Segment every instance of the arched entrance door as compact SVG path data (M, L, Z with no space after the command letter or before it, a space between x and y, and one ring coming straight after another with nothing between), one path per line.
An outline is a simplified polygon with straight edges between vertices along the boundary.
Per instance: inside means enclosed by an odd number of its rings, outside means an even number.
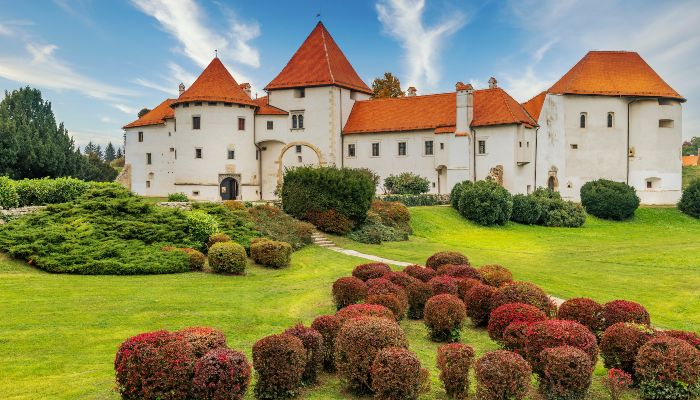
M222 200L234 200L238 198L239 185L237 180L231 177L227 177L221 181L220 186L220 193Z

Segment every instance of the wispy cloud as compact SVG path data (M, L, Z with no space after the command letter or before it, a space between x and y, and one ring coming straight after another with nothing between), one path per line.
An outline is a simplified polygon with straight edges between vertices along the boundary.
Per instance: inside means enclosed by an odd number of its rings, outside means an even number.
M91 27L95 27L96 25L95 21L91 18L89 12L89 8L91 4L90 0L53 0L54 5L55 4L67 13L78 19L86 25Z
M380 0L376 5L379 20L382 24L386 32L400 42L404 50L404 56L408 75L407 84L423 89L431 90L437 86L440 80L439 59L445 41L467 23L467 18L462 12L456 12L428 27L424 21L425 13L425 0Z
M111 104L113 107L120 111L121 111L126 114L130 114L136 116L138 112L138 109L130 106L119 103L114 103L116 104Z

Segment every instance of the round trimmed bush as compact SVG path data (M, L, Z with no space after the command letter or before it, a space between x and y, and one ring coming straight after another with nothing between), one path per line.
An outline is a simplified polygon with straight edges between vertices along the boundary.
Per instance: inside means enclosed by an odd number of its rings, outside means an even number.
M15 182L7 176L0 176L0 208L8 209L11 208L15 208L19 206L19 197L17 193Z
M349 218L333 209L328 209L321 211L308 211L303 218L304 219L315 226L321 231L336 234L343 235L348 233L355 227L355 223Z
M358 303L364 300L367 295L367 286L363 281L355 277L342 277L335 281L332 288L332 293L336 309L339 310L350 305Z
M364 317L349 320L342 325L336 340L336 365L339 375L347 383L350 390L356 393L370 393L373 387L372 383L371 368L376 355L383 349L392 347L407 348L408 344L405 334L401 328L395 321L384 318Z
M454 278L450 276L446 275L438 275L430 280L428 283L431 287L433 295L444 294L458 295L458 288Z
M335 339L340 329L341 325L340 321L335 315L321 315L323 316L316 317L312 323L311 327L320 333L323 338L323 367L328 372L336 372L334 357L335 349Z
M439 378L442 382L445 389L446 393L449 398L464 399L468 397L469 388L470 384L469 379L469 371L474 361L475 354L472 347L464 344L456 343L452 343L439 346L437 353L437 365L440 372Z
M384 179L384 187L389 194L420 195L418 194L427 193L430 189L430 181L424 177L410 172L404 172L397 175L390 175Z
M586 353L575 347L565 345L551 348L544 349L541 354L542 368L543 370L540 376L540 384L539 389L546 400L559 400L563 399L572 400L584 400L592 381L592 376L594 365Z
M380 278L389 273L392 272L390 266L384 263L368 263L356 266L353 270L352 275L353 276L364 281L371 279Z
M621 322L613 325L607 329L602 335L600 342L600 351L606 368L613 368L620 369L634 375L634 365L635 359L640 348L655 336L655 331L645 325Z
M428 299L425 305L424 312L424 321L429 331L431 339L438 342L445 342L443 341L455 342L459 341L461 329L466 318L466 312L464 304L458 297L450 294L439 294Z
M557 318L561 320L570 320L578 322L590 329L594 334L599 335L603 329L603 319L602 314L603 306L592 299L586 298L573 298L565 301L560 305L557 311Z
M462 188L462 193L459 202L459 211L462 216L480 225L488 226L491 225L503 225L509 221L511 216L513 203L511 194L504 188L494 181L486 180L482 180Z
M231 241L231 239L227 234L219 232L220 233L215 233L209 236L207 243L207 248L209 248L216 243L222 242L226 242Z
M372 364L371 371L371 383L375 398L380 399L396 399L417 400L420 393L424 377L426 377L426 372L421 368L421 364L417 356L405 348L397 347L391 347L382 349L378 352Z
M512 303L522 303L534 306L541 310L547 315L553 315L556 311L556 307L543 290L538 286L529 282L513 282L499 288L493 299L492 305L494 309L502 305Z
M488 285L481 284L474 287L468 291L464 298L464 303L466 306L467 315L475 327L486 326L488 322L489 316L493 308L493 297L497 294L497 289Z
M408 313L409 318L414 319L422 319L423 317L425 304L430 297L432 297L432 287L426 282L419 281L410 285L406 288L409 306Z
M232 241L228 242L222 242L216 243L209 249L208 256L209 264L212 270L217 273L227 273L237 275L241 275L245 273L246 259L246 253L244 247L237 243Z
M243 353L226 348L220 348L208 352L196 362L194 372L193 391L197 399L206 400L236 400L243 399L249 385L251 377L251 366Z
M650 400L690 399L700 396L700 352L684 340L666 336L662 336L649 341L640 349L635 361L635 369L642 398Z
M288 266L291 260L292 248L290 244L286 242L269 240L259 240L257 241L251 242L250 249L251 258L258 264L273 268L283 268Z
M232 211L246 211L247 209L244 203L240 201L234 200L224 200L222 203L225 207Z
M424 282L427 282L438 274L436 272L434 269L420 266L416 265L410 265L406 267L402 271L409 275Z
M476 361L475 366L475 372L477 383L477 398L481 400L520 400L525 398L529 391L532 370L530 366L519 354L503 350L498 350L487 353Z
M181 250L187 254L188 258L188 263L190 271L199 271L203 270L207 257L201 252L197 250L190 248L182 248Z
M690 344L697 349L700 350L700 335L693 332L688 331L674 330L668 330L659 332L659 333L663 335L673 337L679 339L684 340Z
M346 321L362 317L374 317L385 318L395 323L395 318L392 311L384 306L376 304L353 304L340 310L335 314L342 326Z
M511 221L522 224L531 225L537 224L541 217L542 211L542 207L536 197L522 194L517 194L512 197L513 205L511 217Z
M280 334L264 337L255 343L252 350L254 368L257 373L257 381L254 391L257 399L284 399L294 397L302 383L302 378L306 367L307 353L301 340L291 335Z
M511 272L506 268L500 265L496 264L482 265L478 270L479 274L479 278L486 284L496 287L500 287L513 281L513 277Z
M524 322L515 322L508 325L503 332L502 337L502 346L507 350L509 350L521 355L526 355L525 351L525 347L527 336L527 330L532 323Z
M509 303L496 308L491 312L488 323L488 332L491 339L503 345L503 334L505 330L510 324L518 322L531 324L537 322L546 320L547 316L538 308L528 304L518 303Z
M604 179L586 182L580 189L581 202L587 213L603 219L618 220L623 220L631 218L640 204L640 200L634 188L622 182L617 182Z
M452 277L456 279L481 279L479 272L475 268L468 265L445 264L437 268L438 275L447 275Z
M680 211L688 215L696 218L700 218L700 179L695 179L684 189L680 200L677 206Z
M306 351L306 366L302 378L302 382L305 384L316 384L318 371L321 367L323 362L323 337L319 332L312 328L306 327L302 324L298 324L293 327L285 330L284 334L297 337L302 343Z
M227 347L227 341L223 332L217 329L209 327L188 327L174 333L191 345L193 354L198 358L201 357L212 350Z
M586 327L574 321L552 320L547 320L534 323L526 330L526 340L525 349L528 360L532 366L533 370L538 374L542 374L542 365L541 353L544 349L567 345L578 348L586 353L590 359L592 364L595 365L598 355L598 348L596 338Z
M441 266L446 264L461 265L470 265L467 257L461 253L453 251L442 251L433 254L427 259L426 263L426 267L436 270Z
M602 316L604 323L604 328L606 329L616 323L623 322L628 322L647 325L650 325L650 316L647 310L641 305L635 302L623 300L614 300L603 305Z
M468 291L472 288L478 285L483 284L481 280L469 278L464 279L459 279L455 282L457 286L458 296L463 299Z
M544 198L537 198L543 208L542 215L539 222L542 225L550 227L580 227L584 225L586 220L586 213L581 205L570 201L565 201L560 199Z
M418 279L411 276L404 272L392 272L385 274L382 278L386 279L395 284L405 289L411 284L419 281Z
M382 294L373 294L368 296L366 302L368 304L372 304L381 305L389 309L393 313L394 317L397 321L403 319L406 313L407 309L407 303L402 302L395 294L387 293Z

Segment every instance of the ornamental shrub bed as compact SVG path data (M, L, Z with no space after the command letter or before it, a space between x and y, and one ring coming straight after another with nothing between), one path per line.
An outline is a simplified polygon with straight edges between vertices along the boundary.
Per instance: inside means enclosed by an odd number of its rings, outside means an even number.
M19 206L19 198L17 193L16 186L15 182L11 179L5 176L0 176L0 207L6 209L11 208L15 208Z
M497 292L497 289L488 285L481 284L475 286L467 292L464 298L464 303L466 307L467 316L468 316L475 327L486 326L491 312L493 308L493 299Z
M368 211L366 220L356 229L348 234L349 238L362 243L377 244L387 241L403 241L407 240L412 231L410 225L410 214L406 206L398 202L391 202L379 200L373 200L370 211Z
M700 335L693 332L677 330L665 330L658 333L663 335L672 337L683 340L687 342L700 351Z
M662 336L649 341L640 349L635 362L635 370L639 383L639 388L643 399L653 400L680 399L690 399L700 396L700 352L685 341L667 336Z
M580 189L580 194L581 202L587 213L604 219L619 220L624 220L633 217L636 210L640 204L640 200L634 188L622 182L617 182L604 179L586 182Z
M500 265L496 264L491 264L487 265L483 265L478 269L479 277L485 284L496 287L500 287L513 281L512 273L506 268Z
M559 400L563 399L572 400L584 400L592 381L592 376L594 364L586 353L578 348L564 345L559 347L547 348L541 352L542 369L539 388L545 399L552 400Z
M370 279L379 278L383 277L386 274L391 272L391 268L387 264L381 263L370 263L366 264L362 264L355 267L352 272L353 276L362 280L362 281L366 281Z
M430 338L434 341L439 342L458 342L460 337L460 332L466 318L466 312L464 303L454 295L448 294L440 294L429 298L424 307L424 318L425 324L429 331Z
M445 264L438 267L437 271L438 275L447 275L457 279L455 280L464 279L481 279L479 272L474 268L468 265L463 265Z
M361 317L372 317L383 318L395 323L395 317L391 310L390 310L384 306L375 304L355 304L346 307L338 311L335 315L342 326L347 321Z
M527 336L527 330L533 323L523 322L515 322L508 325L503 332L502 337L502 346L506 349L524 356L526 355L525 348Z
M513 196L513 207L511 217L511 221L522 224L529 225L536 225L542 216L542 206L538 200L533 196L521 194L517 194Z
M250 256L256 263L273 268L283 268L289 266L291 259L292 248L290 244L284 242L265 239L254 239L250 246Z
M412 319L422 319L423 317L425 304L430 297L432 297L432 288L427 282L418 281L411 284L406 288L409 306L408 313L408 317Z
M465 299L466 293L474 287L483 284L482 280L467 278L463 278L465 279L460 279L456 280L458 291L458 295L461 299Z
M226 200L222 201L222 203L225 207L232 211L246 211L247 209L246 205L243 202L235 200Z
M427 259L426 263L426 267L430 268L437 271L440 266L449 264L456 265L470 265L467 257L461 253L453 251L442 251L433 254Z
M493 309L508 303L522 303L531 305L541 310L547 315L553 315L556 311L556 307L542 289L536 285L528 282L513 282L500 287L497 291L492 300L492 305Z
M332 293L336 309L339 310L350 305L358 303L364 300L367 295L367 286L363 281L355 277L342 277L335 281L332 288Z
M700 179L696 179L690 183L683 191L681 198L678 203L677 206L680 211L688 215L696 218L700 218ZM2 190L0 188L0 193Z
M622 370L634 376L634 367L635 359L640 348L647 342L656 336L655 331L645 325L631 323L619 322L606 329L602 336L600 342L600 352L606 368L613 368Z
M193 393L195 398L201 400L242 400L250 383L252 368L247 359L243 353L226 348L220 348L208 352L196 362L194 370Z
M647 325L650 325L650 316L647 310L641 305L635 302L623 300L614 300L603 305L602 315L604 326L604 330L616 323L621 322L629 322Z
M392 294L375 294L367 296L366 304L372 304L381 305L389 309L392 313L397 321L403 319L406 313L407 309L407 303L402 302L396 295Z
M450 276L444 275L438 275L430 280L428 283L430 285L433 295L444 294L458 295L458 287L455 279Z
M456 399L467 399L470 385L469 372L474 361L475 352L471 346L459 343L451 343L439 346L437 353L437 365L440 372L439 376L448 397Z
M404 268L403 272L411 276L424 282L427 282L438 274L436 272L433 268L428 268L416 265L409 265Z
M382 224L392 227L407 230L410 234L410 228L409 224L411 219L409 210L405 205L399 202L393 202L376 199L372 201L370 210L379 216Z
M505 399L514 400L522 400L528 395L532 371L529 364L519 355L515 353L503 350L498 350L487 353L476 361L475 366L475 374L477 382L477 398L481 400L501 400Z
M312 234L315 229L313 225L309 223L300 221L286 214L280 209L276 207L267 205L259 205L248 209L248 214L254 227L263 236L278 241L289 243L295 251L313 242Z
M406 172L396 175L390 175L384 179L384 188L388 194L413 195L417 195L428 192L430 188L430 182L425 178L410 172Z
M604 324L602 313L604 307L592 299L586 298L573 298L565 301L560 305L557 311L557 318L563 320L570 320L578 322L590 329L594 334L598 335L602 333Z
M335 339L340 329L341 325L340 321L335 315L321 315L323 316L316 317L312 323L311 327L321 334L323 341L322 354L323 352L323 367L325 371L333 373L336 370L334 357L335 351Z
M329 210L317 211L310 211L305 214L304 219L315 226L321 231L335 234L344 235L351 231L355 227L355 223L349 218L333 209L327 209Z
M542 352L544 349L566 345L578 348L587 354L590 359L592 364L595 365L598 355L598 348L595 336L584 326L574 321L550 320L533 323L526 331L526 340L525 349L528 360L532 367L533 371L541 375L543 371L543 367Z
M257 376L257 380L254 390L256 398L273 400L290 398L296 395L302 383L302 378L306 368L307 354L302 341L295 336L287 335L271 335L257 341L252 348L253 363Z
M412 195L382 195L378 197L382 200L393 202L399 202L408 207L425 206L445 205L450 204L450 196L445 194L436 194L422 193L424 194Z
M213 272L220 273L225 273L237 275L241 275L245 273L245 269L247 262L245 249L240 244L230 241L232 242L220 242L213 245L209 250L208 257L209 265Z
M226 234L221 232L219 233L215 233L210 236L209 237L207 243L207 248L209 248L215 244L215 243L222 242L226 242L231 241L231 238Z
M218 226L218 231L226 234L233 241L241 245L247 250L249 249L251 240L262 235L257 230L255 225L248 214L242 211L233 211L221 203L211 202L194 202L190 204L194 212L202 212L214 218Z
M15 189L17 193L18 201L18 206L23 207L28 206L54 204L63 203L75 200L95 185L93 182L88 182L73 178L64 177L60 178L24 179L15 181Z
M490 314L487 328L490 338L503 345L503 334L506 328L513 323L521 323L532 324L536 322L547 320L547 315L538 308L528 304L518 303L508 303L494 309Z
M483 180L472 184L463 186L458 204L458 210L462 216L480 225L488 226L491 225L503 225L510 220L513 205L512 196L507 190L495 182L488 180Z
M193 355L197 358L204 356L207 353L212 350L226 347L227 343L225 335L220 330L209 327L189 327L173 333L178 337L191 345Z
M322 366L323 360L323 337L319 332L312 328L306 327L302 324L298 324L284 331L284 335L290 335L298 338L302 343L306 352L306 363L302 379L302 383L309 385L316 384L318 372Z
M418 279L411 276L404 272L390 272L382 276L382 278L386 279L395 284L405 289L411 284L419 281Z
M382 349L378 352L372 363L371 370L371 386L376 399L394 399L417 400L427 376L427 371L421 368L421 364L417 356L405 348L397 347L391 347Z
M202 211L195 210L193 211L185 212L186 221L187 223L186 230L195 243L199 244L198 250L206 251L206 245L210 237L219 231L218 221L215 217Z

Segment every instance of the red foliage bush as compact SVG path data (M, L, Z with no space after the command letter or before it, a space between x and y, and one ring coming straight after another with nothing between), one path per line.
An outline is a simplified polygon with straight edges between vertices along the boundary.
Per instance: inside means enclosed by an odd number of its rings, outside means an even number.
M622 395L633 383L631 375L626 372L622 370L613 368L609 370L607 375L604 380L604 385L608 391L612 400L620 400Z
M589 357L594 366L598 356L598 348L596 338L586 327L577 322L560 320L547 320L534 323L526 330L526 340L525 349L528 360L532 366L533 370L538 374L542 372L541 353L543 349L567 345L578 348L585 352Z
M458 252L450 251L444 251L442 252L437 252L432 255L427 259L426 263L426 267L436 270L441 266L446 264L463 265L470 265L468 260L466 256Z
M503 350L498 350L487 353L482 357L476 361L475 366L477 385L477 398L481 400L520 400L525 398L529 391L531 376L531 367L521 356L515 353Z
M574 400L584 400L592 381L592 376L594 365L588 355L577 347L566 346L562 346L544 349L541 354L542 370L539 389L546 399L555 400L561 399Z
M677 330L669 330L665 331L658 332L661 334L679 339L684 340L690 344L697 349L700 350L700 336L693 332Z
M407 309L407 304L403 303L397 296L393 294L388 293L386 294L377 294L369 295L366 301L366 304L372 304L381 305L387 308L392 311L394 317L397 321L401 320L405 316Z
M411 276L404 272L392 272L385 274L382 278L386 279L395 284L405 289L411 284L419 281L418 279Z
M467 278L461 279L456 280L458 291L458 296L463 299L468 291L472 288L478 285L483 284L480 280L476 279Z
M602 314L603 306L592 299L586 298L573 298L565 301L560 305L557 314L557 318L563 320L570 320L578 322L587 327L595 334L597 335L603 331L603 323Z
M376 278L380 278L389 273L392 272L388 264L381 263L369 263L363 264L357 266L353 269L352 276L365 281Z
M407 287L408 303L409 303L408 316L412 319L422 319L423 317L425 304L432 295L432 287L426 282L419 281L412 284Z
M343 235L351 231L354 227L354 222L349 218L333 209L329 209L324 211L311 211L306 214L304 218L306 220L315 226L320 230L324 232L339 234Z
M474 361L474 351L472 347L464 344L456 343L452 343L439 346L437 354L437 365L440 372L439 378L442 382L448 397L458 399L465 399L468 397L469 385L469 371Z
M473 267L469 265L444 264L437 268L437 275L446 275L451 276L455 278L462 279L470 278L471 279L481 279L478 271Z
M497 292L497 289L488 285L481 284L474 287L468 291L464 298L464 302L466 306L467 315L471 320L473 325L477 327L486 325L490 314L492 310L493 298Z
M172 333L165 331L157 331L140 334L130 338L123 342L117 352L114 363L116 375L117 389L124 400L137 400L185 399L191 391L195 360L191 345Z
M616 323L623 322L627 322L650 325L650 316L647 310L641 305L635 302L623 300L614 300L603 305L602 316L604 323L604 330Z
M431 287L433 295L445 294L458 295L458 288L455 280L453 277L446 275L439 275L431 279L428 283Z
M335 347L335 339L340 329L341 325L340 321L335 315L321 315L323 316L316 317L312 323L311 327L320 333L323 338L323 367L328 372L335 372L335 363L334 359Z
M636 359L635 370L642 398L655 400L676 399L687 399L696 398L700 393L700 352L686 341L667 336L661 336L647 342L639 351Z
M376 317L385 318L393 322L396 320L392 311L384 306L375 304L354 304L339 310L335 315L342 326L347 320L363 317Z
M187 254L188 258L188 263L190 271L201 271L205 264L207 257L201 252L195 249L191 248L183 248L179 250L181 250Z
M534 306L543 311L546 315L550 316L555 313L556 307L543 290L536 285L528 282L513 282L499 288L493 299L493 309L505 304L514 303L522 303Z
M606 329L602 336L600 342L600 351L606 368L617 368L634 375L634 363L638 352L641 347L655 336L655 332L647 326L638 324L619 322Z
M227 347L227 341L224 333L217 329L209 327L188 327L174 333L189 343L192 347L192 351L197 359L212 350Z
M417 400L422 388L423 380L427 375L427 371L423 372L419 359L411 352L404 348L390 347L382 349L378 352L372 364L371 371L371 375L372 389L377 399L394 399Z
M257 399L284 399L294 397L302 383L302 378L306 367L307 353L301 340L291 335L280 334L264 337L255 343L252 350L254 367L257 373L257 381L254 391Z
M526 332L528 328L533 323L519 322L515 322L508 325L504 331L502 337L502 344L505 349L509 350L521 355L525 356L525 346L527 337Z
M496 287L500 287L513 281L513 277L511 272L506 268L500 265L496 264L482 265L478 270L481 280L486 284Z
M488 325L488 332L491 339L503 345L503 334L506 328L512 323L518 322L531 324L540 321L546 320L547 316L540 310L532 305L520 303L510 303L501 306L493 310L490 315Z
M416 265L410 265L406 267L402 271L409 275L424 282L428 282L431 279L437 275L436 271L432 269Z
M302 380L303 384L316 384L318 371L321 367L323 362L323 337L319 332L312 328L306 327L302 324L298 324L293 327L285 330L284 334L294 336L300 339L306 351L306 365Z
M466 312L464 304L458 297L450 294L439 294L428 299L425 305L424 312L424 321L429 330L431 339L438 342L448 341L453 342L459 341L461 329L466 318Z
M244 397L251 379L251 366L243 353L226 348L221 348L209 351L196 362L194 371L193 392L198 400L238 400Z
M355 304L364 300L367 295L367 286L363 281L355 277L342 277L335 281L332 288L333 299L337 310L339 310L352 304Z
M350 390L357 393L369 393L372 389L371 367L376 355L383 349L391 347L407 348L408 344L405 334L399 325L395 322L385 318L366 317L349 320L343 324L336 339L336 366L339 374L348 384Z

